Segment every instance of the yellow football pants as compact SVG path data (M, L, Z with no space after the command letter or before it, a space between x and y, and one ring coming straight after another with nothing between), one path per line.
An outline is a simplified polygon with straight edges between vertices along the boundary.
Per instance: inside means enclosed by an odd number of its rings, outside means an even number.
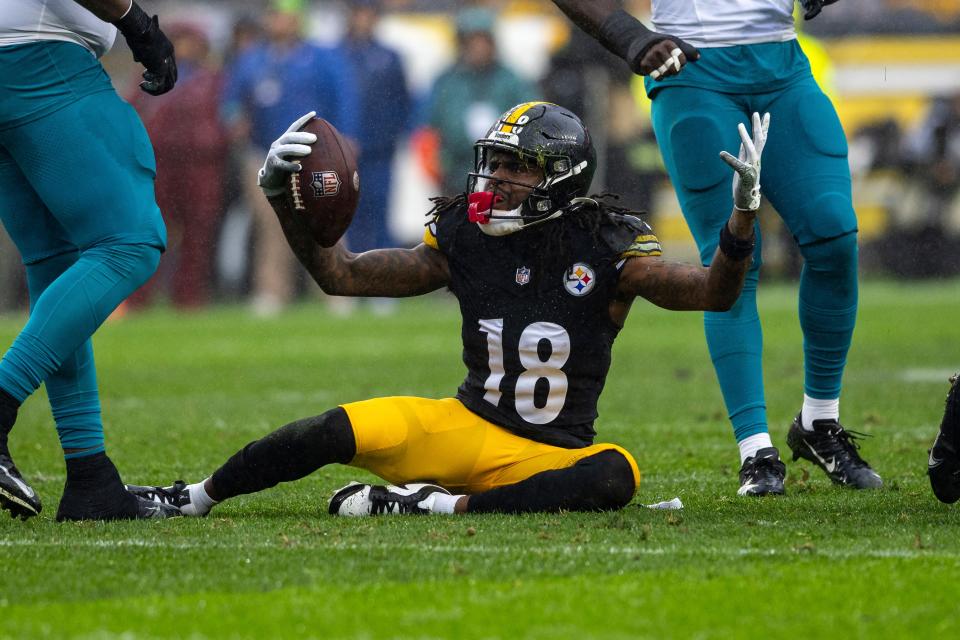
M452 491L472 494L519 482L543 471L567 468L585 458L607 450L616 450L627 459L633 470L635 482L639 486L640 474L634 458L624 449L614 444L598 444L578 449L569 449L536 442L519 436L482 418L470 411L456 398L436 400L413 397L387 397L342 405L351 422L356 441L356 454L350 465L368 470L392 484L421 481L436 483Z

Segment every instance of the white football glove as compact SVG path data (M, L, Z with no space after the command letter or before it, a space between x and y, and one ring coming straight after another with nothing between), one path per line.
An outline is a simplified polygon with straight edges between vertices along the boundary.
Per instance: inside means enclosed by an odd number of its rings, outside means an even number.
M765 113L761 120L760 114L755 112L752 116L753 139L748 134L746 128L742 123L738 124L738 129L742 142L737 159L725 151L720 151L720 157L736 171L733 181L734 206L737 210L754 212L760 207L760 185L761 155L766 142L770 119L770 113Z
M308 156L312 150L311 145L316 142L317 138L315 134L299 131L299 129L316 116L316 112L311 111L294 122L277 140L272 143L265 160L264 164L258 173L258 184L267 197L281 195L286 189L286 180L289 174L299 172L303 167L299 164L288 159Z

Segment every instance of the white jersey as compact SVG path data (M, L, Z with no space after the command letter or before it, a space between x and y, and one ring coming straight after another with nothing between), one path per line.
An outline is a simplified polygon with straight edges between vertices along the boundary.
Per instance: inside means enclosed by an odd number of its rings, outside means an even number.
M652 0L652 21L656 32L675 36L694 46L707 48L792 40L796 38L793 14L794 0Z
M110 49L115 39L117 31L112 24L102 21L86 9L72 0L0 0L3 6L0 12L0 46L27 43L42 40L49 40L73 42L82 45L99 58Z

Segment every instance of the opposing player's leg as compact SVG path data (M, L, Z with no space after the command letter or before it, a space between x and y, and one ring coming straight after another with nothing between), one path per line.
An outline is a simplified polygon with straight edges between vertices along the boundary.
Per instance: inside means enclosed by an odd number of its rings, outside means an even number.
M725 224L733 205L728 168L717 155L716 149L726 149L735 154L740 144L735 125L741 121L748 127L745 105L734 96L685 87L668 87L657 92L652 104L653 125L666 166L678 196L684 216L698 246L702 263L709 264L717 247L720 228ZM724 313L708 312L703 315L706 339L740 452L741 462L740 495L782 494L785 471L768 432L762 368L762 330L756 304L756 292L761 261L761 244L758 240L753 262L740 297L732 309Z
M9 435L16 421L21 402L0 385L0 507L9 511L13 517L28 518L38 514L42 509L41 500L16 466L9 448ZM6 149L0 143L0 214L3 218L5 227L8 212L21 208L43 208L32 190L24 188L25 178Z
M799 316L804 338L804 367L805 373L803 405L791 427L788 442L796 458L803 457L820 466L834 482L856 488L881 487L882 480L859 455L854 433L845 430L838 419L842 377L855 325L858 299L857 264L857 223L852 201L846 139L834 108L810 76L790 86L762 108L770 111L773 123L765 150L764 192L796 238L805 261L799 289Z
M104 452L103 431L91 342L88 338L71 353L67 353L75 336L71 322L64 323L77 300L71 291L64 295L47 294L48 289L76 266L80 259L79 251L64 243L60 248L64 252L28 263L26 269L32 307L31 318L0 367L15 383L33 379L45 381L59 437L67 459L68 479L58 518L78 519L84 516L92 518L133 517L141 515L141 504L124 491L114 466ZM41 204L34 211L34 231L41 222L47 226L49 248L60 236L55 224ZM21 402L4 389L0 388L1 402L7 406ZM1 432L4 449L12 420L7 420L8 429ZM91 288L80 285L78 293L87 293ZM13 232L18 239L23 238L18 229ZM10 388L23 390L23 386L12 384ZM42 345L41 349L30 351L36 345Z
M107 88L81 98L42 117L0 132L0 144L14 160L22 180L10 194L4 188L3 221L28 267L32 302L31 317L0 363L0 389L18 405L44 382L50 384L50 399L67 459L67 480L57 519L114 519L162 515L153 504L142 504L124 491L115 468L104 452L90 337L113 310L154 271L165 241L164 229L153 196L153 157L148 138L134 111L115 94L106 79ZM78 64L87 64L91 56L81 48L66 46L64 55L82 55Z

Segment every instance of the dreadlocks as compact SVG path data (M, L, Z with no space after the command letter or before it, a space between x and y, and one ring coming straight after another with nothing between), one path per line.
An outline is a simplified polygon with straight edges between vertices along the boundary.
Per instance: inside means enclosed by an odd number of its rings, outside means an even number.
M569 233L589 233L595 243L602 243L601 230L605 222L612 222L613 218L626 215L639 216L646 212L635 211L611 203L610 200L619 200L619 195L605 192L585 198L576 198L566 209L563 216L549 223L549 229L545 229L544 249L539 256L541 270L545 265L547 260L556 260L559 256L565 264L573 262L570 250Z

